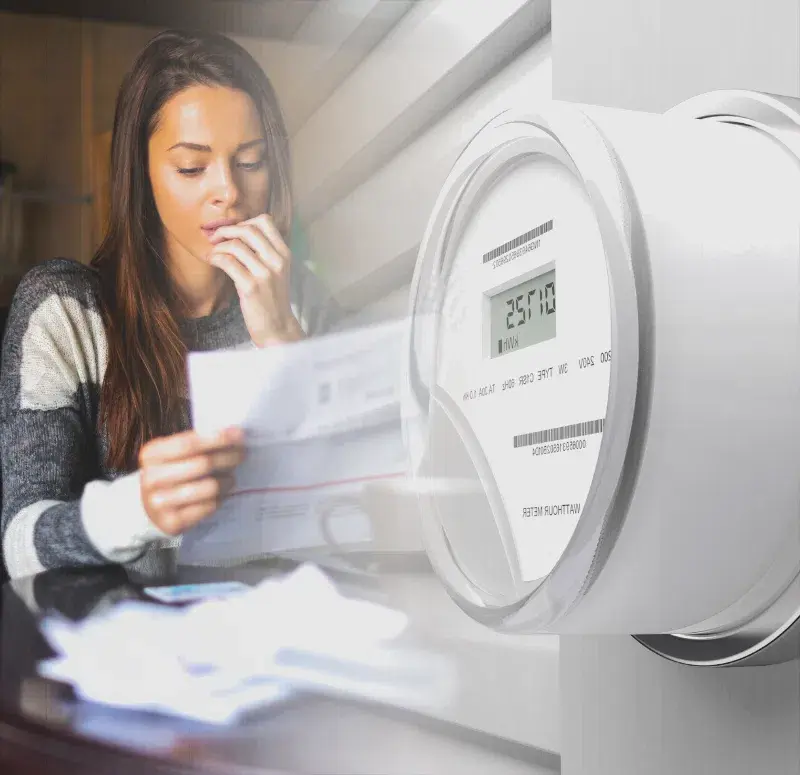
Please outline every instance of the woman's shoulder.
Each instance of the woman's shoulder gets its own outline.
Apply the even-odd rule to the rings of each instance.
[[[83,345],[95,348],[105,338],[99,299],[99,281],[95,270],[72,259],[57,258],[44,261],[29,269],[22,277],[14,293],[9,311],[4,338],[4,351],[35,342],[48,347],[56,343],[60,351],[69,351],[69,342],[77,338]]]
[[[99,285],[96,271],[90,267],[75,260],[66,258],[54,258],[42,262],[29,269],[22,277],[14,295],[13,306],[18,307],[34,308],[53,298],[75,302],[89,309],[96,310],[99,305]]]
[[[99,284],[95,270],[70,259],[51,259],[36,265],[24,274],[14,294],[3,339],[2,356],[3,390],[9,401],[19,401],[19,406],[28,409],[51,409],[75,405],[80,386],[89,383],[99,384],[107,358],[107,348],[99,303]]]

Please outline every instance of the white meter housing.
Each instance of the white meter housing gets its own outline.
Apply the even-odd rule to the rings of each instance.
[[[716,92],[688,101],[664,116],[555,102],[537,111],[509,110],[490,122],[465,148],[442,188],[420,249],[411,294],[412,323],[405,398],[408,415],[406,438],[420,492],[426,546],[433,565],[457,603],[474,618],[500,630],[562,633],[641,633],[639,640],[670,658],[693,664],[728,664],[779,660],[795,655],[800,588],[800,101],[747,92]],[[423,480],[452,484],[426,488]]]

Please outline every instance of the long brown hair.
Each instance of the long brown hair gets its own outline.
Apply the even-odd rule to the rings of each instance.
[[[268,144],[270,191],[266,208],[286,238],[291,226],[290,158],[285,127],[273,88],[263,70],[244,49],[224,35],[167,31],[155,36],[142,51],[123,81],[117,100],[111,147],[109,220],[106,235],[91,263],[99,275],[101,303],[109,350],[108,364],[100,393],[98,430],[108,436],[107,466],[123,472],[137,468],[139,450],[150,439],[180,431],[186,422],[186,346],[182,340],[177,313],[178,301],[165,265],[163,228],[157,212],[148,171],[148,140],[154,131],[164,104],[181,90],[197,84],[236,88],[248,94],[256,106]]]

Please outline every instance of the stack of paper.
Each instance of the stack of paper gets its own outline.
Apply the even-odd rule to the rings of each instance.
[[[232,723],[246,710],[285,698],[295,688],[353,696],[379,702],[428,709],[447,701],[453,682],[448,663],[438,656],[392,643],[407,630],[407,618],[403,613],[369,602],[344,598],[318,568],[306,564],[284,579],[263,581],[260,585],[222,599],[205,600],[183,609],[135,601],[122,602],[103,614],[78,623],[55,617],[44,618],[41,630],[58,655],[38,665],[41,675],[72,684],[79,698],[110,705],[168,713],[212,723]]]

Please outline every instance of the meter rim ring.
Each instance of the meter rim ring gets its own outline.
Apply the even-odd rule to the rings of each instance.
[[[770,616],[771,605],[751,622],[730,633],[706,638],[691,638],[673,634],[632,635],[634,639],[650,651],[671,661],[688,666],[699,667],[738,667],[777,664],[791,661],[800,656],[800,607],[796,603],[782,624],[776,625]],[[800,597],[800,575],[779,598],[785,603]]]
[[[410,312],[409,353],[407,379],[408,384],[413,382],[411,375],[419,372],[414,344],[415,327],[421,270],[428,265],[425,260],[429,253],[439,255],[463,192],[479,169],[487,154],[480,154],[467,165],[466,169],[459,169],[459,163],[470,156],[478,139],[486,129],[490,129],[501,116],[497,116],[489,122],[472,138],[456,160],[441,191],[421,244],[420,257],[415,268],[410,297]],[[481,612],[500,610],[508,605],[504,602],[488,603],[486,598],[492,598],[491,594],[477,586],[462,570],[450,551],[448,538],[439,521],[428,513],[435,511],[432,494],[418,494],[418,501],[422,506],[420,513],[420,521],[426,552],[433,567],[451,598],[466,612],[482,622]],[[481,600],[482,604],[472,603],[467,597],[471,595],[473,599]],[[408,435],[409,427],[404,423],[404,434]],[[413,478],[418,474],[415,468],[411,473]],[[412,386],[409,390],[413,397],[415,392]],[[426,509],[425,503],[432,504]],[[430,390],[426,393],[430,399]]]
[[[756,666],[785,663],[797,659],[800,655],[800,610],[789,623],[761,639],[746,633],[717,637],[707,640],[694,640],[669,634],[631,635],[635,640],[650,651],[675,663],[693,667],[735,667]]]
[[[640,354],[640,317],[638,307],[638,286],[632,261],[630,237],[631,199],[628,187],[620,174],[613,154],[601,132],[579,108],[570,107],[571,142],[563,140],[564,128],[553,130],[553,123],[563,123],[558,107],[542,112],[528,110],[504,111],[475,135],[468,145],[473,147],[482,133],[515,124],[527,125],[526,133],[516,135],[513,140],[525,139],[535,143],[536,136],[529,129],[538,130],[540,145],[543,139],[557,147],[568,162],[552,153],[543,153],[563,164],[577,178],[587,197],[599,230],[608,275],[612,332],[611,345],[618,353],[627,352],[627,357],[612,360],[606,418],[614,411],[621,429],[615,440],[621,452],[605,437],[607,462],[600,454],[587,496],[604,497],[589,518],[581,516],[570,540],[552,569],[517,601],[491,606],[466,600],[462,591],[443,578],[447,591],[459,607],[476,620],[501,631],[518,631],[530,628],[531,619],[540,619],[547,612],[550,625],[574,606],[588,591],[619,533],[623,521],[616,512],[615,501],[620,484],[631,475],[627,465],[630,431],[634,421]],[[503,144],[497,143],[487,151],[463,152],[446,179],[420,249],[420,258],[412,285],[411,312],[415,312],[423,268],[430,252],[440,252],[440,241],[458,206],[451,206],[442,224],[434,228],[446,203],[453,198],[453,190],[464,177],[464,165],[475,165],[501,148]],[[573,553],[578,542],[587,546],[580,573],[573,569],[563,570],[564,558]],[[568,599],[547,593],[567,571],[573,577],[580,575],[579,583],[569,582],[563,585],[572,592]],[[590,144],[602,146],[604,154],[601,162],[588,163],[586,149],[587,132],[591,135]],[[450,556],[446,564],[453,565],[480,601],[483,596]],[[616,319],[622,306],[632,311],[633,321],[623,326]],[[423,510],[423,529],[431,529],[435,519]],[[596,495],[601,474],[607,489],[611,480],[610,493]],[[442,525],[432,527],[443,533]],[[431,558],[435,567],[441,563]]]
[[[631,636],[647,649],[669,660],[683,665],[719,667],[777,664],[793,660],[800,656],[800,562],[795,562],[794,578],[756,615],[738,626],[702,637],[692,637],[682,633],[636,634]],[[698,95],[682,102],[665,112],[667,116],[741,124],[768,134],[800,161],[800,100],[767,93],[744,90],[717,90]],[[786,576],[786,566],[775,571],[775,562],[756,583],[757,586],[768,584],[772,577]],[[774,623],[775,608],[787,608],[782,623]],[[775,134],[779,132],[797,132],[797,143],[787,143],[787,135]]]

